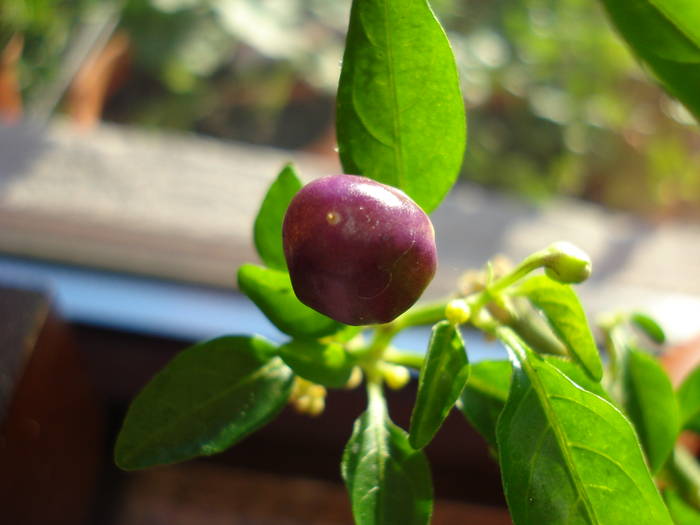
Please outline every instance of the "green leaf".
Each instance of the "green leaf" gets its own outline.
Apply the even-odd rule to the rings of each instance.
[[[657,360],[646,353],[630,348],[626,353],[623,382],[624,400],[625,409],[636,429],[648,459],[651,472],[656,473],[663,466],[672,451],[680,429],[678,404],[669,378]]]
[[[466,140],[466,124],[464,107],[455,61],[447,38],[426,0],[362,0],[353,2],[337,98],[337,136],[340,156],[345,172],[363,175],[402,189],[428,213],[436,208],[455,182],[462,162]]]
[[[666,339],[665,333],[659,324],[654,319],[647,315],[640,312],[634,312],[630,317],[631,322],[640,329],[653,341],[659,344],[664,343]]]
[[[342,329],[344,325],[306,306],[299,301],[293,291],[289,275],[285,272],[270,269],[250,264],[244,264],[238,270],[238,286],[259,308],[280,331],[295,337],[303,337],[316,338],[332,334]]]
[[[310,381],[332,388],[342,388],[348,381],[355,363],[341,344],[335,343],[324,344],[314,340],[295,339],[279,348],[279,355],[291,369],[298,375]]]
[[[411,418],[409,440],[412,447],[418,449],[425,447],[433,438],[459,397],[469,376],[469,364],[463,340],[458,328],[447,321],[441,321],[433,327],[426,357],[420,374],[417,397]]]
[[[282,227],[285,214],[290,202],[297,192],[301,189],[302,185],[293,166],[289,163],[282,170],[269,188],[255,220],[254,227],[254,241],[258,254],[266,265],[274,269],[286,271],[287,267],[282,245]]]
[[[344,451],[341,467],[350,498],[356,525],[421,525],[429,523],[432,507],[433,490],[429,466],[423,452],[414,450],[409,444],[407,434],[389,420],[383,395],[376,386],[370,386],[370,400],[368,408],[355,423],[353,433]]]
[[[626,418],[609,402],[578,387],[562,373],[528,348],[508,329],[501,329],[498,333],[510,349],[514,372],[510,394],[497,426],[498,449],[505,493],[514,523],[518,525],[553,525],[574,523],[604,525],[617,525],[631,523],[638,525],[669,525],[671,520],[648,470],[634,430]]]
[[[540,275],[528,279],[518,287],[515,293],[527,297],[535,307],[539,309],[544,315],[554,332],[566,346],[572,358],[578,361],[594,380],[600,381],[603,371],[600,356],[583,310],[576,294],[570,286],[557,283],[544,275]]]
[[[543,355],[542,358],[548,363],[554,366],[576,384],[586,390],[601,397],[607,401],[612,402],[609,394],[603,387],[600,382],[594,380],[583,370],[579,364],[565,357],[550,355]]]
[[[460,397],[458,408],[475,429],[481,434],[491,447],[496,448],[496,423],[505,405],[510,387],[512,372],[512,364],[508,361],[501,360],[497,361],[483,361],[472,364],[469,379]]]
[[[681,421],[681,427],[687,429],[700,433],[700,367],[697,367],[685,378],[678,391],[678,401],[680,409]]]
[[[198,456],[215,454],[224,450],[270,421],[285,406],[291,390],[293,373],[275,354],[276,346],[261,337],[228,336],[216,339],[190,347],[179,354],[151,380],[135,399],[129,409],[115,447],[115,461],[121,468],[129,470],[182,461]]]
[[[698,119],[700,119],[700,46],[700,3],[694,0],[602,0],[613,23],[632,49],[653,72],[670,93],[679,98]]]
[[[675,524],[678,525],[698,525],[700,522],[700,511],[685,501],[677,491],[670,489],[664,490],[664,496],[667,506]]]

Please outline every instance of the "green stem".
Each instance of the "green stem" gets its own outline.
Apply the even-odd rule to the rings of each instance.
[[[396,326],[398,331],[414,326],[433,324],[445,319],[445,309],[449,301],[447,299],[433,302],[416,305],[394,320],[390,325]]]
[[[374,407],[383,411],[387,410],[382,385],[382,377],[378,369],[372,371],[368,371],[367,376],[367,381],[366,385],[369,407]]]
[[[515,283],[533,271],[545,265],[551,257],[551,252],[545,249],[537,252],[525,258],[513,271],[489,284],[485,289],[471,298],[466,299],[474,316],[499,293]]]
[[[444,313],[448,300],[443,300],[415,306],[390,323],[375,326],[373,339],[367,346],[352,351],[352,353],[358,360],[367,363],[375,362],[383,358],[383,355],[393,339],[400,331],[413,326],[432,324],[446,318]]]
[[[402,351],[392,347],[389,347],[384,354],[384,360],[390,363],[403,366],[409,367],[417,370],[421,370],[426,356],[418,354]]]
[[[516,333],[509,327],[500,325],[497,325],[490,328],[491,333],[503,342],[509,350],[513,352],[521,363],[526,362],[527,360],[527,353]]]

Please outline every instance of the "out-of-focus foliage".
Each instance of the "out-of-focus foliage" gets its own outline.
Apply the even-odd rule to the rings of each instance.
[[[32,91],[45,82],[55,74],[73,30],[93,0],[74,0],[70,1],[44,0],[0,0],[0,52],[14,34],[19,32],[24,38],[23,58],[20,64],[20,75],[25,96],[31,95]]]
[[[621,39],[613,31],[600,3],[582,0],[432,0],[433,7],[447,29],[458,60],[463,90],[469,108],[470,138],[463,174],[467,179],[540,200],[557,192],[577,196],[658,218],[697,215],[700,202],[700,134],[696,123],[684,108],[665,94],[637,63]],[[339,0],[125,0],[118,28],[130,36],[132,61],[128,79],[108,101],[104,118],[133,124],[191,130],[217,136],[291,148],[306,147],[332,134],[333,104],[350,1]],[[36,85],[50,78],[60,61],[78,19],[99,1],[0,0],[0,45],[14,32],[24,33],[26,43],[21,78],[29,100]],[[323,146],[330,155],[334,146],[327,140]]]
[[[700,136],[685,108],[666,96],[637,64],[621,39],[613,32],[600,4],[584,0],[502,0],[493,2],[454,2],[450,23],[452,40],[461,59],[465,95],[469,102],[472,134],[465,170],[467,178],[515,191],[537,200],[554,192],[576,195],[649,215],[683,214],[700,199]]]

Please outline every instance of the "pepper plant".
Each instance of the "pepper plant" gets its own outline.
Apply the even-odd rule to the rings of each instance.
[[[324,411],[326,389],[366,386],[367,409],[359,415],[340,461],[356,524],[422,524],[430,522],[433,498],[429,465],[423,452],[451,410],[458,409],[489,444],[501,469],[504,492],[514,523],[537,525],[577,523],[655,525],[700,523],[700,469],[694,457],[675,443],[682,429],[700,430],[700,368],[675,391],[653,351],[665,339],[662,329],[641,313],[607,315],[600,323],[607,360],[603,360],[573,286],[589,277],[592,263],[584,252],[567,242],[555,242],[508,270],[494,264],[466,279],[453,295],[435,303],[413,305],[435,271],[434,233],[427,214],[439,205],[459,175],[466,139],[466,120],[454,59],[446,36],[425,0],[353,0],[337,100],[338,152],[346,175],[328,176],[303,187],[293,166],[285,166],[268,189],[252,230],[262,265],[247,264],[238,269],[238,286],[288,339],[280,345],[256,335],[228,335],[187,348],[158,373],[132,403],[115,447],[116,463],[124,469],[138,469],[219,453],[268,423],[289,403],[312,416]],[[695,80],[700,74],[700,11],[693,2],[603,0],[622,33],[667,86],[696,113],[700,87]],[[400,387],[409,379],[408,368],[418,373],[417,396],[408,430],[393,424],[384,397],[385,386]],[[509,359],[470,363],[460,330],[467,325],[503,342]],[[408,354],[391,344],[398,332],[417,325],[433,325],[425,355]]]

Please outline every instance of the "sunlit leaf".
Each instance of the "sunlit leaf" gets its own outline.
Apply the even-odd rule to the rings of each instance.
[[[426,0],[363,0],[353,2],[337,99],[337,136],[340,156],[345,172],[363,175],[402,189],[428,213],[437,207],[456,180],[462,161],[466,139],[466,121],[455,61],[447,38]]]
[[[578,363],[562,356],[544,355],[541,357],[548,363],[554,366],[576,384],[582,388],[611,402],[610,396],[599,381],[594,381]]]
[[[497,426],[498,449],[505,493],[514,523],[518,525],[554,525],[574,523],[608,525],[632,523],[640,525],[671,525],[670,517],[652,479],[633,428],[623,415],[609,402],[578,387],[561,372],[526,347],[506,328],[498,332],[510,349],[514,370],[510,395]]]
[[[294,195],[301,189],[302,185],[292,165],[287,165],[283,169],[268,190],[256,217],[254,225],[254,241],[258,254],[267,266],[274,269],[286,271],[287,268],[283,250],[282,237],[282,225],[287,208]]]
[[[570,286],[558,283],[543,275],[528,279],[518,287],[515,293],[527,297],[535,307],[541,311],[549,323],[553,331],[566,346],[571,356],[579,362],[594,380],[599,381],[602,377],[602,366],[599,353],[587,321],[585,314],[576,294]]]
[[[299,301],[293,291],[289,275],[285,272],[270,269],[250,264],[245,264],[238,269],[238,283],[240,290],[246,294],[279,330],[292,336],[314,338],[332,334],[342,329],[344,325],[306,306]]]

